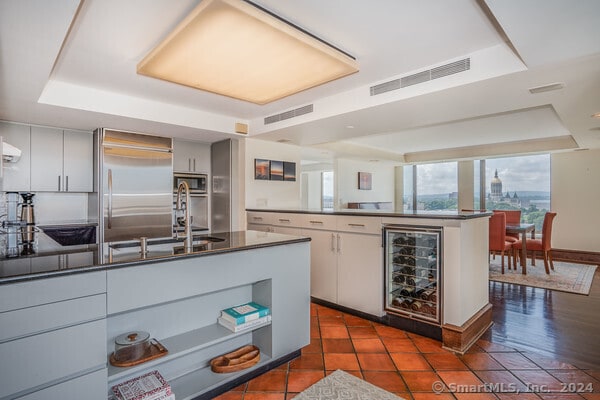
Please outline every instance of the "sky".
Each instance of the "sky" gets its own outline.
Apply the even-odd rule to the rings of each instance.
[[[539,155],[490,159],[486,159],[486,193],[490,192],[490,183],[496,169],[503,184],[503,192],[528,191],[550,191],[550,154]],[[457,167],[455,162],[448,163],[425,164],[417,166],[418,194],[437,194],[457,192]]]

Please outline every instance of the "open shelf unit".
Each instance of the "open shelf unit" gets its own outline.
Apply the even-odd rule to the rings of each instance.
[[[145,327],[168,351],[167,355],[130,367],[117,367],[108,363],[108,393],[111,400],[110,390],[112,386],[157,369],[170,385],[178,400],[193,399],[234,379],[266,364],[272,359],[272,320],[239,332],[233,332],[217,323],[217,317],[222,309],[252,301],[271,307],[272,297],[271,279],[265,279],[190,297],[131,309],[109,316],[108,321],[109,328],[108,359],[112,353],[111,341],[116,332],[125,329],[127,323],[134,323],[129,328],[136,326]],[[222,374],[212,372],[209,363],[212,358],[222,355],[248,344],[255,344],[260,350],[260,361],[256,365],[238,372]]]
[[[108,371],[109,385],[114,383],[139,372],[139,374],[148,369],[186,355],[215,345],[249,333],[266,326],[271,325],[271,320],[264,323],[243,331],[234,333],[218,324],[214,324],[160,340],[160,343],[168,349],[168,354],[162,357],[131,367],[117,367],[109,364]],[[261,352],[261,360],[264,355]]]

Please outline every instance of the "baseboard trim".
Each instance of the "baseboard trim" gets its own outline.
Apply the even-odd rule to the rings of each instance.
[[[553,248],[552,251],[552,257],[554,261],[559,261],[580,263],[596,265],[600,265],[600,252],[596,252],[576,250],[561,249]],[[536,254],[537,258],[538,257],[542,256],[537,253]]]
[[[492,304],[488,303],[467,321],[462,326],[458,326],[450,324],[442,324],[442,347],[456,353],[463,354],[490,328],[493,323],[492,318]]]

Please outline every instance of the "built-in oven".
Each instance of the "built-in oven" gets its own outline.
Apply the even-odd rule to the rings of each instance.
[[[181,182],[186,181],[190,189],[190,194],[207,194],[207,186],[208,178],[206,174],[184,173],[175,173],[173,177],[173,192],[176,193]]]

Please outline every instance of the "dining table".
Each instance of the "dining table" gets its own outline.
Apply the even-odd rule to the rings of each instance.
[[[522,269],[522,274],[526,274],[526,258],[527,252],[526,247],[527,233],[531,231],[531,239],[535,239],[535,224],[523,224],[523,223],[516,225],[506,225],[506,234],[521,234],[521,242],[522,242],[520,258],[520,262]]]

